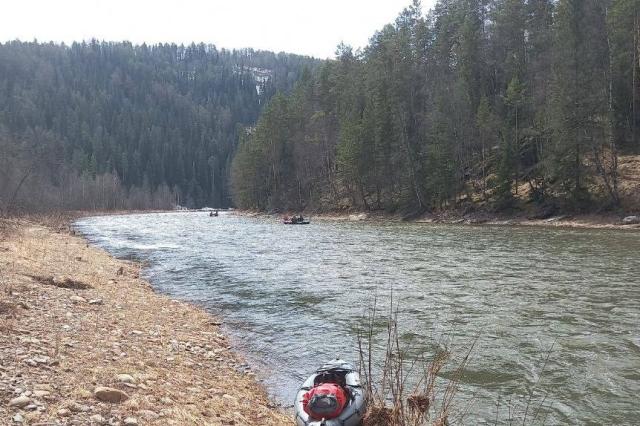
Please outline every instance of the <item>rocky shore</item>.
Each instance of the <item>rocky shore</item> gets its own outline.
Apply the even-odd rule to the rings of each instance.
[[[613,229],[640,230],[640,215],[598,214],[568,215],[563,214],[557,215],[529,216],[522,214],[494,214],[480,211],[468,213],[452,210],[434,214],[430,213],[408,217],[396,214],[389,214],[381,212],[373,212],[369,213],[363,212],[306,212],[305,218],[309,218],[313,221],[320,220],[361,222],[409,222],[429,224],[483,225],[496,226],[531,226],[569,228],[600,229]],[[289,216],[298,212],[276,213],[236,210],[232,213],[250,217],[261,217],[279,220],[284,216]]]
[[[4,236],[0,235],[0,424],[51,425],[281,425],[291,424],[289,417],[271,404],[267,396],[241,358],[233,352],[216,319],[201,309],[154,293],[149,284],[139,277],[140,265],[116,259],[66,230],[17,221],[11,224]]]

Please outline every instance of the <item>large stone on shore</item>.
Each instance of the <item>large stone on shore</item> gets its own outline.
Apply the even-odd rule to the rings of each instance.
[[[76,295],[72,295],[69,299],[74,303],[86,303],[87,301],[86,299],[80,296]]]
[[[118,403],[126,401],[129,397],[126,393],[117,389],[113,388],[98,386],[94,391],[94,396],[99,400],[105,402],[114,403]]]
[[[128,374],[118,374],[117,376],[117,380],[122,383],[132,384],[136,382],[135,381],[134,377]]]
[[[62,408],[57,411],[57,415],[61,417],[68,417],[71,415],[71,411],[70,410],[66,408]]]
[[[30,404],[31,400],[29,397],[23,395],[15,398],[11,399],[9,403],[9,406],[14,407],[21,408],[25,407]]]
[[[93,424],[102,425],[107,423],[107,422],[102,415],[98,414],[94,414],[96,415],[92,415],[89,419],[92,425]]]
[[[627,225],[640,224],[640,216],[627,216],[622,220],[623,224]]]

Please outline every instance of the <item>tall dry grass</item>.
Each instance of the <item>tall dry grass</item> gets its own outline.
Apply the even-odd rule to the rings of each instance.
[[[452,351],[445,345],[441,345],[428,357],[416,355],[408,344],[403,344],[399,329],[398,306],[391,297],[391,309],[387,312],[379,312],[375,297],[364,326],[358,332],[359,367],[368,404],[362,426],[441,426],[464,423],[465,418],[472,408],[470,403],[456,398],[460,384],[478,341],[479,336],[463,351]],[[500,398],[496,407],[495,424],[514,425],[531,425],[546,424],[553,403],[547,399],[548,394],[540,389],[541,381],[551,359],[556,341],[544,352],[543,362],[537,380],[529,388],[529,392],[521,403],[515,403],[512,397],[508,397],[504,406],[500,406]],[[375,328],[380,322],[386,326],[382,350],[374,346],[379,338]]]
[[[474,342],[460,359],[455,359],[450,351],[445,347],[440,348],[429,358],[409,355],[410,350],[401,341],[398,323],[398,306],[391,301],[391,310],[387,313],[380,313],[377,309],[377,299],[375,299],[364,329],[360,330],[358,339],[359,363],[368,405],[362,426],[444,426],[461,419],[465,410],[454,410],[454,404],[460,381],[463,375],[476,342]],[[377,356],[378,351],[374,351],[375,327],[382,319],[386,324],[386,332],[382,355]],[[442,377],[443,368],[455,365],[447,380]]]

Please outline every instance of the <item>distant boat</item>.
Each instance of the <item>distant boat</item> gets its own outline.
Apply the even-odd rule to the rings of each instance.
[[[297,394],[295,402],[295,420],[297,426],[360,426],[366,407],[366,403],[363,389],[360,382],[360,376],[353,366],[340,359],[336,359],[321,367],[304,382]]]
[[[217,210],[215,212],[211,211],[209,215],[209,217],[218,217],[219,214]]]
[[[288,225],[306,225],[310,224],[310,220],[296,221],[289,220],[285,220],[284,219],[283,224]]]
[[[283,224],[288,225],[307,225],[311,223],[308,219],[306,220],[303,219],[302,216],[295,216],[291,217],[285,217],[283,220]]]

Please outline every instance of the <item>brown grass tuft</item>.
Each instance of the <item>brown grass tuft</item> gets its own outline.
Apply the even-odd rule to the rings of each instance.
[[[12,303],[9,303],[4,301],[0,301],[0,315],[8,317],[12,317],[15,316],[18,310],[16,305]]]
[[[60,279],[52,277],[43,277],[39,276],[27,275],[28,276],[37,282],[41,284],[54,286],[60,288],[71,289],[84,290],[92,288],[92,286],[88,284],[81,281],[75,280],[70,278],[66,278]]]
[[[394,414],[392,408],[386,406],[378,401],[370,401],[367,410],[363,419],[363,424],[367,426],[385,426],[392,425],[394,420]]]

